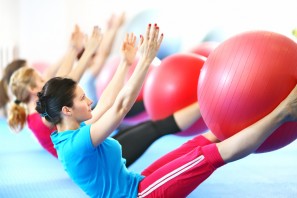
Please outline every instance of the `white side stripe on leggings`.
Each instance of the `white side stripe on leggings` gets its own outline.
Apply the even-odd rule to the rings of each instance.
[[[144,190],[142,192],[138,193],[138,197],[141,198],[145,197],[146,196],[156,189],[172,179],[183,173],[201,162],[204,158],[204,156],[202,155],[200,156],[178,168],[171,172],[159,179],[149,186]]]

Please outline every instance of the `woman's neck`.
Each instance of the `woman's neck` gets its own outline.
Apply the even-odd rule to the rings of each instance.
[[[69,130],[75,130],[79,128],[80,127],[80,123],[79,123],[75,120],[64,118],[63,118],[61,123],[57,125],[56,125],[58,133],[59,132],[61,132]]]
[[[32,114],[37,112],[35,108],[36,108],[36,98],[32,98],[32,100],[31,98],[27,104],[28,111],[28,115]]]

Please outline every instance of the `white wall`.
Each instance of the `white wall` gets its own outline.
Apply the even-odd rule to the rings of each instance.
[[[20,0],[20,57],[28,59],[30,61],[43,61],[54,62],[64,51],[65,45],[67,42],[67,36],[68,34],[66,26],[66,11],[65,2],[60,0]]]
[[[297,27],[297,13],[294,4],[294,0],[250,0],[246,1],[230,0],[185,0],[181,1],[141,0],[127,0],[123,1],[117,0],[0,0],[1,4],[0,9],[1,16],[0,21],[1,29],[0,40],[10,41],[19,43],[20,49],[20,56],[28,59],[32,61],[38,61],[43,60],[51,63],[57,60],[63,53],[67,45],[69,35],[75,23],[79,24],[86,33],[90,33],[92,26],[98,25],[104,28],[105,22],[111,13],[119,13],[126,10],[127,17],[127,21],[131,20],[135,14],[144,9],[149,8],[157,8],[164,12],[159,18],[166,17],[169,22],[166,24],[172,27],[172,33],[178,33],[182,35],[182,49],[186,50],[199,43],[206,33],[212,29],[218,27],[223,29],[230,36],[236,33],[248,30],[256,29],[269,30],[281,33],[292,38],[291,33],[292,29]],[[117,43],[121,40],[119,36]],[[165,36],[171,33],[166,32]]]
[[[19,25],[19,0],[0,0],[0,28],[1,26],[0,33],[0,43],[3,44],[13,44],[18,41]]]
[[[1,75],[1,68],[3,68],[12,58],[13,60],[13,52],[14,46],[18,44],[19,38],[19,1],[17,0],[0,0],[0,77]]]

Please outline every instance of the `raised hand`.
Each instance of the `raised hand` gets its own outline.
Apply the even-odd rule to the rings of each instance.
[[[134,60],[138,49],[136,45],[136,36],[132,33],[129,34],[127,33],[124,41],[123,42],[121,49],[121,55],[123,60],[127,62],[128,65],[132,65],[132,64]]]
[[[142,61],[146,61],[149,65],[156,56],[162,42],[163,38],[163,34],[159,35],[159,28],[156,23],[152,28],[151,24],[149,24],[147,28],[145,36],[141,36],[139,44],[139,53],[140,51]]]
[[[124,12],[122,13],[118,16],[113,15],[115,14],[111,15],[111,16],[108,21],[107,24],[107,29],[111,29],[113,28],[117,29],[121,27],[124,24],[125,20],[125,14]]]
[[[70,43],[71,47],[72,47],[78,52],[76,53],[80,53],[83,49],[86,43],[86,37],[84,33],[82,32],[81,31],[78,25],[75,25],[75,28],[72,34],[71,35]]]
[[[97,26],[95,26],[92,33],[92,36],[89,38],[85,47],[85,52],[93,54],[94,53],[95,53],[101,42],[102,38],[102,34],[101,29]]]

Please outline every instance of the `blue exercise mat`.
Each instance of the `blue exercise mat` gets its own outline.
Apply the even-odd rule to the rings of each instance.
[[[63,169],[59,161],[42,149],[30,131],[27,129],[18,134],[12,134],[4,120],[0,120],[0,139],[1,143],[0,152],[0,198],[57,198],[61,197],[82,198],[87,197],[69,178]],[[187,197],[190,198],[253,198],[297,198],[297,140],[291,144],[279,150],[273,152],[261,154],[253,154],[244,159],[227,165],[219,169],[209,178]],[[156,141],[138,161],[137,161],[128,169],[140,172],[154,160],[185,142],[192,137],[184,137],[169,135]]]

